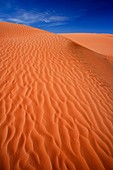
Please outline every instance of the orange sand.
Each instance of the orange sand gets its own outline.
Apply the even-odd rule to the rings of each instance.
[[[96,52],[100,53],[104,55],[106,55],[113,56],[113,35],[111,34],[85,34],[81,33],[77,34],[79,33],[75,34],[71,33],[72,34],[59,34],[62,35],[81,45]]]
[[[103,35],[80,35],[69,37],[75,41],[71,41],[65,37],[30,27],[8,23],[0,23],[0,170],[90,170],[113,170],[113,66],[106,55],[113,56],[113,48],[111,48],[111,42],[113,42],[113,36]]]
[[[67,38],[68,38],[73,41],[91,50],[101,54],[105,55],[105,56],[113,65],[113,35],[111,34],[88,34],[78,33],[80,34],[76,33],[75,34],[73,33],[69,34],[59,34],[62,35]]]

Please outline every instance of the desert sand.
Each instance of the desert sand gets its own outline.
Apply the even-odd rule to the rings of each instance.
[[[81,33],[77,33],[73,34],[74,33],[71,33],[67,34],[59,34],[62,35],[81,45],[89,49],[101,54],[106,55],[113,56],[113,35],[111,34],[97,34],[91,33],[93,34],[89,33],[91,34],[87,33],[85,34]]]
[[[0,170],[90,170],[113,170],[113,64],[112,66],[113,48],[111,44],[113,44],[113,36],[105,35],[78,35],[65,38],[65,37],[27,26],[16,24],[1,22],[0,25]]]
[[[113,35],[111,34],[96,34],[92,33],[94,34],[89,33],[91,34],[87,33],[86,34],[80,33],[71,33],[67,34],[59,34],[62,35],[67,38],[68,38],[73,41],[91,50],[101,54],[105,55],[105,56],[109,61],[113,63]]]

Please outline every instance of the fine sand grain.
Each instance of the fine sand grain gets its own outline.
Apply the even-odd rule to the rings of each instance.
[[[113,48],[111,48],[111,42],[113,42],[113,36],[103,35],[98,36],[90,35],[92,39],[91,44],[87,42],[90,38],[86,34],[85,37],[86,41],[82,41],[82,34],[79,42],[79,36],[73,37],[74,41],[68,39],[60,35],[56,35],[51,33],[30,27],[16,24],[1,22],[0,25],[0,170],[90,170],[113,170],[113,69],[112,62],[109,58],[113,56]]]

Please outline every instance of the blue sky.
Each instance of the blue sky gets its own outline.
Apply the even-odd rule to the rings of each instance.
[[[113,33],[113,0],[4,0],[0,1],[0,21],[6,21],[11,22],[28,25],[42,29],[57,33],[68,32],[81,32],[102,33]]]

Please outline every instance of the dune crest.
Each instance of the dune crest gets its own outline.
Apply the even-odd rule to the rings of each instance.
[[[113,35],[111,34],[96,34],[92,33],[94,34],[86,33],[87,34],[83,33],[73,33],[69,34],[59,34],[62,35],[67,38],[68,38],[73,41],[87,48],[100,54],[105,55],[105,56],[112,65],[113,67]]]
[[[113,42],[113,35],[111,34],[96,34],[92,33],[94,34],[86,33],[87,34],[83,33],[72,33],[68,34],[59,34],[62,35],[67,38],[68,38],[77,43],[89,49],[101,54],[106,55],[113,56],[113,50],[112,46]]]
[[[112,84],[113,80],[113,71],[112,66],[104,55],[98,54],[62,36],[53,34],[45,31],[21,25],[9,23],[0,23],[0,106],[0,169],[3,170],[53,170],[76,170],[86,170],[90,169],[103,170],[107,169],[111,170],[113,167],[113,97],[113,88]]]

